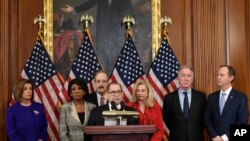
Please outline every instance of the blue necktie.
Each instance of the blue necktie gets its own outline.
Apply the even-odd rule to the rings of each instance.
[[[185,94],[184,101],[184,105],[183,110],[184,118],[187,122],[188,119],[189,113],[189,104],[188,99],[187,92],[183,92],[184,96]]]
[[[219,105],[220,107],[220,113],[221,115],[225,104],[225,95],[227,94],[223,93],[222,92]]]

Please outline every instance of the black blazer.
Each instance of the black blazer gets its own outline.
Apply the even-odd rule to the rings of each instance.
[[[90,94],[88,94],[85,96],[85,100],[96,105],[98,107],[99,107],[97,98],[97,94],[98,93],[94,92]]]
[[[98,126],[104,125],[104,119],[102,113],[104,111],[109,111],[109,105],[108,104],[95,108],[91,111],[88,123],[88,126],[96,126],[100,125]],[[139,125],[139,118],[136,118],[131,117],[127,118],[127,125]],[[125,110],[128,111],[136,111],[136,110],[130,107],[126,106],[125,105]]]
[[[220,91],[217,91],[213,93],[208,96],[208,100],[204,117],[204,122],[206,126],[208,132],[211,138],[212,138],[226,134],[228,138],[230,138],[229,134],[229,130],[230,124],[247,124],[249,115],[248,106],[247,96],[244,94],[234,89],[232,89],[228,97],[221,115],[220,114],[219,105]]]
[[[163,113],[163,119],[166,125],[170,131],[169,140],[172,141],[204,141],[204,132],[203,115],[205,111],[206,99],[206,97],[204,93],[191,89],[192,94],[191,99],[190,114],[187,123],[185,121],[183,113],[180,104],[180,102],[178,94],[178,90],[166,95],[164,101],[163,106],[163,110],[162,115]]]

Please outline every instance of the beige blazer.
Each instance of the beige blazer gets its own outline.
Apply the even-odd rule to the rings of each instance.
[[[85,106],[85,117],[83,125],[81,123],[78,115],[76,111],[75,105],[73,102],[69,102],[61,106],[60,111],[60,124],[59,128],[60,132],[60,137],[61,141],[84,141],[84,133],[83,131],[88,122],[89,116],[92,109],[96,107],[95,105],[86,101],[83,103],[85,103],[84,108]]]

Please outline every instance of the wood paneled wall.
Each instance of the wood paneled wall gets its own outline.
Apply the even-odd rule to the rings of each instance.
[[[5,127],[5,118],[6,106],[8,94],[8,79],[9,81],[8,74],[9,76],[8,71],[9,61],[8,56],[9,52],[9,48],[4,46],[9,46],[9,29],[8,15],[9,5],[9,1],[0,1],[0,22],[1,20],[0,27],[0,33],[1,31],[0,38],[0,91],[1,89],[0,98],[0,122],[0,139],[4,141],[6,140]]]
[[[169,28],[169,35],[172,47],[181,64],[189,64],[194,68],[195,74],[194,88],[202,91],[208,94],[218,89],[216,81],[218,67],[223,64],[231,64],[236,70],[236,77],[233,86],[240,91],[244,92],[248,97],[248,102],[250,103],[250,0],[162,0],[161,6],[162,8],[162,16],[168,16],[172,18],[173,23]],[[206,136],[206,140],[208,140],[208,136]]]
[[[37,29],[37,25],[33,25],[33,19],[40,14],[43,14],[43,0],[0,0],[0,7],[1,10],[0,15],[0,32],[1,30],[0,39],[0,59],[1,57],[0,66],[1,66],[0,71],[0,88],[1,92],[0,103],[0,140],[7,141],[6,131],[5,126],[5,121],[6,109],[8,104],[9,96],[11,96],[12,90],[13,85],[20,76],[21,71],[34,46],[36,38]]]
[[[195,77],[194,88],[204,91],[208,94],[218,89],[216,82],[217,68],[222,64],[230,63],[235,68],[237,73],[234,85],[235,88],[247,94],[250,100],[250,12],[250,4],[249,0],[161,0],[161,13],[172,18],[173,23],[169,28],[169,34],[171,45],[181,64],[188,64],[194,67],[195,73]],[[37,26],[33,24],[33,19],[39,14],[43,14],[43,0],[1,0],[0,3],[0,32],[1,30],[0,39],[0,87],[1,91],[0,106],[0,140],[7,141],[5,129],[5,115],[9,96],[11,95],[13,84],[20,76],[21,71],[34,45],[37,30]]]
[[[236,78],[233,84],[235,88],[247,94],[250,100],[250,49],[250,21],[250,4],[249,0],[162,0],[161,6],[162,8],[162,16],[166,15],[172,18],[173,23],[169,28],[169,35],[172,47],[181,64],[189,64],[194,68],[195,76],[194,88],[205,92],[208,94],[218,89],[216,81],[217,71],[218,67],[223,64],[231,64],[236,70]]]

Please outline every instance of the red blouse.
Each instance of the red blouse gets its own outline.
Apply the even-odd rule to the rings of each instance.
[[[157,130],[154,134],[151,139],[151,141],[161,141],[163,139],[164,133],[164,128],[162,116],[162,111],[160,107],[157,102],[154,102],[154,107],[150,108],[149,107],[145,107],[144,113],[140,110],[138,102],[133,103],[129,102],[131,103],[127,103],[127,106],[133,107],[135,109],[139,112],[140,122],[141,125],[149,125],[154,124]]]

